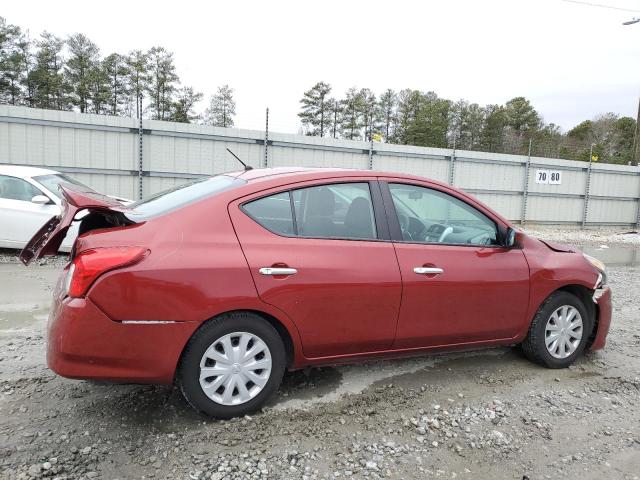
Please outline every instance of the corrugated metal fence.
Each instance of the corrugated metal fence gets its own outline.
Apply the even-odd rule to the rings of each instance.
[[[226,151],[227,146],[252,167],[302,166],[355,168],[416,174],[450,183],[476,196],[511,220],[519,222],[588,225],[638,225],[640,207],[640,169],[636,167],[593,163],[492,153],[362,142],[273,133],[267,139],[262,131],[222,128],[147,120],[143,121],[141,157],[139,149],[139,125],[136,119],[16,107],[1,105],[0,110],[0,163],[44,166],[67,172],[100,191],[129,198],[151,194],[197,176],[214,174],[238,169],[238,163]]]

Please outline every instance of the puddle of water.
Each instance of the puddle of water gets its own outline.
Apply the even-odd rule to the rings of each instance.
[[[442,355],[437,355],[408,359],[390,360],[371,363],[350,365],[332,368],[320,369],[325,371],[332,370],[338,370],[340,382],[332,387],[326,384],[320,391],[315,391],[311,396],[307,395],[301,397],[296,391],[295,398],[281,398],[271,407],[277,410],[294,409],[305,409],[319,403],[330,403],[338,401],[342,397],[349,394],[359,394],[376,383],[387,382],[398,377],[415,373],[421,370],[431,369],[443,363],[458,359],[467,359],[482,356],[495,356],[504,355],[504,349],[488,349],[469,352],[453,353]]]
[[[581,250],[585,253],[594,257],[602,261],[607,265],[624,266],[636,266],[640,265],[640,248],[623,246],[612,246],[602,245],[598,247],[581,247]]]
[[[0,335],[4,336],[27,330],[37,324],[42,324],[46,323],[48,315],[47,309],[37,304],[17,304],[8,304],[0,305]]]

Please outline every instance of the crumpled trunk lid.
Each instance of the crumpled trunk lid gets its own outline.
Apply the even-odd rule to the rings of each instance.
[[[78,185],[67,183],[58,186],[62,195],[61,214],[53,217],[46,222],[31,239],[20,253],[20,259],[25,265],[29,265],[33,260],[48,255],[55,255],[63,241],[74,218],[79,211],[84,210],[120,213],[130,210],[115,199]]]

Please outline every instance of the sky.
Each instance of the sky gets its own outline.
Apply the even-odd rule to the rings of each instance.
[[[183,84],[192,86],[209,98],[219,85],[228,84],[235,90],[237,128],[264,129],[266,107],[270,110],[269,130],[296,134],[301,126],[297,115],[303,93],[320,80],[331,84],[333,96],[341,97],[349,87],[368,87],[378,94],[387,88],[434,91],[440,96],[455,100],[462,98],[481,104],[502,103],[516,96],[526,96],[547,122],[558,124],[566,131],[580,122],[606,112],[636,117],[640,92],[640,23],[623,27],[622,22],[640,16],[640,0],[594,0],[590,2],[635,10],[637,13],[580,4],[562,0],[522,0],[358,1],[354,0],[260,1],[94,1],[32,0],[28,2],[4,2],[0,15],[37,37],[44,29],[62,37],[81,31],[98,44],[103,55],[160,45],[175,53],[176,66]],[[198,110],[206,108],[204,100]]]

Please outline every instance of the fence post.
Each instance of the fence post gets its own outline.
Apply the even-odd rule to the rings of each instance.
[[[527,160],[525,165],[525,169],[523,191],[522,205],[521,212],[521,225],[524,225],[526,220],[529,181],[531,158],[532,141],[530,138],[529,144]]]
[[[640,230],[640,192],[637,201],[637,209],[636,224],[635,226],[636,230]],[[639,173],[639,178],[640,176],[640,171]]]
[[[585,228],[587,221],[588,211],[589,205],[590,185],[591,181],[593,153],[593,143],[590,148],[589,161],[589,165],[587,171],[587,177],[585,191],[585,196],[583,214],[582,222],[581,227]]]
[[[269,132],[268,128],[269,118],[269,109],[267,106],[266,111],[265,133],[264,144],[264,158],[263,167],[266,168],[268,167],[268,150]]]
[[[373,137],[371,134],[369,151],[368,168],[369,170],[373,170],[373,158],[374,148]]]
[[[143,130],[142,107],[142,101],[143,97],[141,92],[138,99],[139,103],[139,114],[138,137],[138,199],[143,199]]]
[[[452,185],[454,184],[455,172],[455,167],[456,145],[456,138],[454,135],[453,140],[453,146],[452,153],[450,158],[449,177],[449,184]]]

